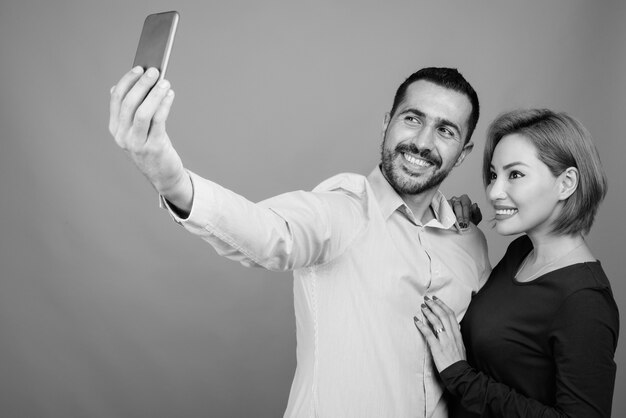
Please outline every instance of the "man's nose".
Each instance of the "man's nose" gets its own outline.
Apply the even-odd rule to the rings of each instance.
[[[433,129],[427,126],[424,126],[416,132],[412,140],[415,145],[421,150],[432,150],[434,147],[434,134]]]

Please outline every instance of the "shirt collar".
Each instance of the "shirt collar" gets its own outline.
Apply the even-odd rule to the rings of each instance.
[[[384,218],[387,219],[398,209],[413,222],[420,224],[420,222],[410,215],[410,210],[403,200],[392,187],[384,176],[379,165],[367,177],[378,203]],[[435,218],[427,223],[425,226],[431,226],[446,229],[456,226],[460,231],[454,212],[442,192],[438,190],[432,199],[431,204]]]

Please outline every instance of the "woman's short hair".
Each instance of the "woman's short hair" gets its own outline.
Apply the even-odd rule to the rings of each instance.
[[[553,175],[558,176],[570,167],[575,167],[580,175],[577,189],[565,202],[560,214],[553,224],[553,233],[564,234],[588,233],[593,223],[599,205],[605,196],[607,188],[607,180],[596,148],[589,133],[579,121],[565,113],[559,113],[544,109],[522,109],[503,113],[492,122],[488,130],[483,162],[483,180],[485,187],[490,183],[491,161],[496,146],[505,135],[520,134],[529,139],[536,146],[538,159],[548,166]]]

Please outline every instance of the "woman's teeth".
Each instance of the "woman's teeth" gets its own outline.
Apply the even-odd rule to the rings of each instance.
[[[496,215],[512,215],[516,213],[517,211],[517,209],[498,209],[495,211]]]

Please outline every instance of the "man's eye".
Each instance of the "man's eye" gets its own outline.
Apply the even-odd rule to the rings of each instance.
[[[446,137],[451,138],[455,136],[455,132],[452,130],[446,127],[443,127],[439,128],[439,131],[442,135]]]
[[[419,119],[413,116],[405,116],[405,121],[406,121],[412,124],[418,124],[420,123]]]

